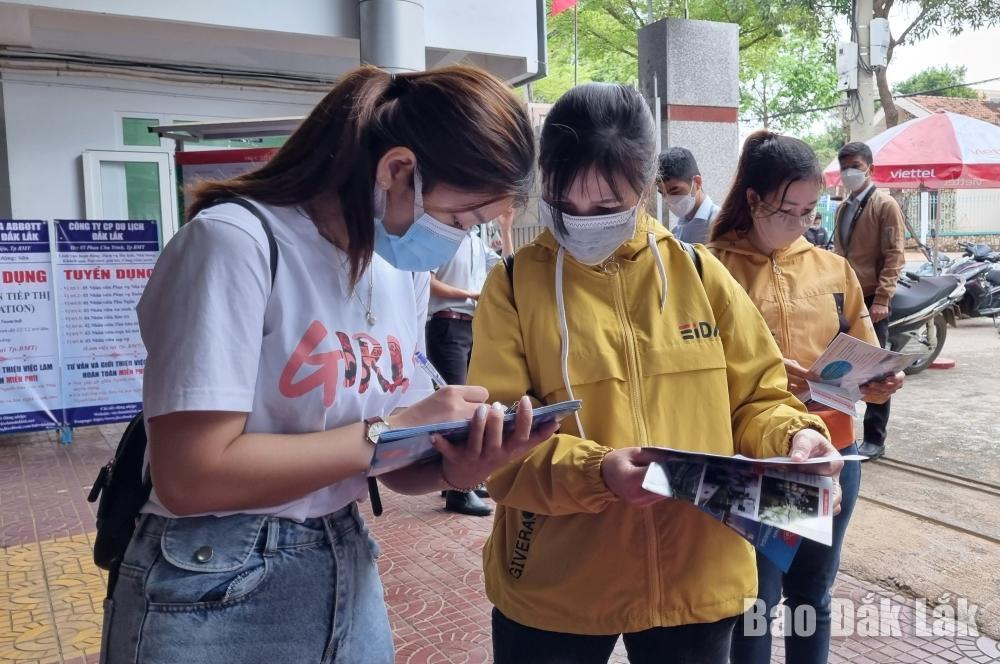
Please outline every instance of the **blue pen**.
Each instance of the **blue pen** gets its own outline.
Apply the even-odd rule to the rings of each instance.
[[[417,364],[429,377],[435,390],[445,387],[448,384],[436,369],[422,352],[416,351],[414,355]]]

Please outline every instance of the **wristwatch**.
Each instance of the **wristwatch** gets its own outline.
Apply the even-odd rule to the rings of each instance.
[[[388,421],[381,417],[377,416],[364,420],[365,428],[365,439],[373,446],[377,445],[380,435],[390,429],[391,427]]]

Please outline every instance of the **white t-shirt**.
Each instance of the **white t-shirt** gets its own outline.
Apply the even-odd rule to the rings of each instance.
[[[137,308],[141,332],[148,354],[144,379],[144,412],[146,419],[178,411],[232,411],[249,413],[245,431],[255,433],[306,433],[326,430],[361,421],[419,401],[433,392],[428,377],[413,364],[414,351],[423,349],[430,276],[397,270],[375,254],[372,260],[374,326],[367,323],[369,271],[365,272],[355,290],[350,287],[346,255],[320,236],[313,222],[296,208],[257,205],[268,217],[279,250],[278,269],[272,291],[267,238],[259,220],[237,204],[223,204],[203,211],[181,229],[162,252]],[[267,514],[298,520],[326,515],[366,495],[366,477],[358,474],[287,504],[241,512]],[[172,517],[160,502],[154,490],[143,511]]]

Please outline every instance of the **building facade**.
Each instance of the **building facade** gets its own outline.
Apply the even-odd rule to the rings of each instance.
[[[305,115],[341,75],[364,61],[400,71],[463,63],[478,64],[516,86],[544,75],[545,45],[544,0],[301,0],[289,4],[264,0],[177,0],[167,3],[130,2],[119,0],[0,0],[0,218],[155,219],[162,222],[165,240],[176,227],[177,207],[173,141],[147,132],[150,126],[186,122]],[[281,143],[277,137],[247,141],[223,141],[190,149],[266,146]]]

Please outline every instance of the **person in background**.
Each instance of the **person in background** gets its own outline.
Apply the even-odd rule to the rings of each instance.
[[[796,459],[835,454],[821,419],[809,414],[789,391],[779,350],[754,305],[721,264],[700,245],[695,248],[698,264],[677,239],[644,211],[658,174],[654,122],[648,106],[637,90],[618,84],[591,83],[571,89],[554,104],[541,131],[539,163],[543,187],[538,213],[546,231],[515,254],[512,270],[495,269],[488,279],[476,312],[470,381],[487,385],[492,397],[505,403],[525,392],[548,404],[580,398],[583,404],[576,417],[563,420],[560,432],[535,450],[492,474],[488,485],[498,510],[484,553],[486,591],[493,604],[493,641],[495,664],[606,664],[621,634],[632,663],[724,664],[728,662],[730,637],[747,596],[757,596],[753,550],[745,540],[692,505],[646,492],[641,485],[654,455],[643,447],[657,445],[728,455],[763,457],[791,454]],[[827,473],[839,472],[840,459],[824,465]],[[707,331],[703,337],[685,333],[693,326]]]
[[[475,485],[556,431],[553,424],[531,434],[531,400],[522,399],[515,430],[504,433],[502,409],[489,408],[485,388],[453,385],[434,392],[411,358],[423,348],[429,271],[449,259],[471,228],[526,197],[535,157],[533,132],[522,102],[498,78],[473,67],[458,66],[396,75],[366,66],[344,75],[264,166],[231,179],[197,183],[187,222],[163,250],[136,310],[148,357],[142,396],[152,488],[105,605],[101,661],[110,664],[241,664],[261,662],[337,662],[389,664],[394,660],[391,630],[375,559],[379,553],[356,503],[365,497],[376,442],[385,429],[472,418],[465,445],[432,439],[442,458],[384,474],[378,480],[400,493],[417,494]],[[250,211],[225,199],[236,196],[258,210],[267,227]],[[272,260],[266,228],[270,228],[278,253]]]
[[[430,274],[430,297],[426,330],[427,357],[449,385],[464,385],[467,379],[468,365],[473,346],[472,325],[477,301],[490,270],[502,259],[488,244],[486,223],[466,235],[453,257]],[[489,516],[493,511],[481,498],[486,490],[464,491],[449,488],[445,493],[445,510],[473,516]],[[497,218],[502,253],[505,257],[513,253],[512,227],[514,210],[511,206]]]
[[[841,331],[871,344],[878,344],[857,278],[844,258],[808,243],[801,232],[818,217],[814,214],[823,180],[819,164],[810,146],[796,139],[761,130],[749,136],[744,145],[733,186],[717,218],[708,247],[730,271],[760,311],[782,352],[791,390],[808,401],[807,370]],[[790,633],[794,621],[786,621],[785,654],[787,664],[826,664],[831,630],[831,589],[839,566],[841,548],[860,487],[860,462],[846,460],[840,478],[842,493],[841,512],[834,517],[832,547],[803,538],[788,573],[783,573],[758,551],[757,562],[759,604],[751,615],[769,615],[784,593],[790,613],[805,605],[815,613],[815,629],[809,635]],[[750,634],[744,627],[761,623],[751,618],[737,623],[733,638],[732,664],[768,664],[771,660],[770,619],[762,633]],[[806,401],[809,411],[823,418],[833,443],[844,456],[857,453],[852,416]],[[862,387],[862,394],[871,402],[885,401],[901,385],[903,373]]]
[[[822,248],[826,248],[829,241],[829,234],[822,225],[822,214],[817,211],[813,217],[811,225],[805,231],[804,235],[805,239],[813,245]]]
[[[863,142],[852,142],[843,146],[838,153],[842,182],[851,195],[838,207],[833,237],[834,252],[845,257],[855,272],[861,285],[879,343],[884,346],[888,336],[888,322],[891,300],[905,264],[903,215],[896,201],[888,195],[877,190],[871,179],[873,160],[871,149]],[[864,418],[863,443],[859,452],[873,460],[884,455],[886,431],[890,413],[890,403],[887,399],[884,403],[868,403]]]
[[[683,242],[703,244],[708,241],[709,227],[718,212],[718,208],[704,190],[702,175],[691,151],[682,147],[674,147],[661,154],[659,158],[659,174],[657,186],[669,209],[678,219],[677,224],[671,229],[675,236]]]

